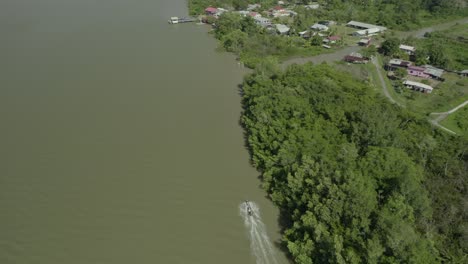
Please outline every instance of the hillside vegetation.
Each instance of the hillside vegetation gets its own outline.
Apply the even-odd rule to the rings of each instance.
[[[466,140],[445,135],[433,130],[425,119],[389,103],[386,99],[375,95],[368,85],[326,65],[315,66],[308,64],[302,66],[294,65],[283,72],[274,67],[266,68],[246,77],[243,87],[243,103],[245,110],[241,119],[246,130],[253,163],[263,174],[263,185],[269,196],[281,209],[284,232],[284,244],[294,261],[300,263],[466,263],[468,250],[467,203],[468,144]]]

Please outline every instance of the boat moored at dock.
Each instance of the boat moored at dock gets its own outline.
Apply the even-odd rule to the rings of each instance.
[[[172,24],[185,23],[198,21],[194,18],[190,17],[171,17],[168,21],[169,24]]]

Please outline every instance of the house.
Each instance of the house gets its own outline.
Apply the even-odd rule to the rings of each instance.
[[[270,19],[262,17],[257,17],[259,18],[254,18],[255,23],[264,27],[265,27],[269,25],[271,25],[271,23]]]
[[[324,25],[330,27],[328,26],[336,25],[336,22],[334,21],[328,20],[325,20],[317,22],[319,24]]]
[[[287,9],[282,9],[282,8],[278,10],[274,10],[270,12],[270,15],[276,18],[279,17],[289,17],[297,15],[297,12]]]
[[[215,15],[218,11],[218,9],[213,7],[209,7],[205,9],[205,14],[208,15]]]
[[[260,18],[261,16],[262,15],[256,12],[249,12],[251,13],[247,14],[253,18]]]
[[[369,38],[362,38],[364,39],[360,39],[360,42],[359,40],[358,45],[367,47],[370,46],[371,42],[371,39]]]
[[[283,24],[275,24],[277,32],[282,35],[285,35],[289,33],[290,29],[290,28]]]
[[[306,30],[306,31],[299,32],[299,36],[303,38],[307,39],[311,37],[311,33],[310,32]]]
[[[274,8],[273,6],[273,11],[279,11],[284,10],[284,8],[280,6],[275,6]]]
[[[425,74],[429,75],[430,78],[436,79],[442,81],[444,81],[444,78],[442,78],[442,73],[443,75],[444,70],[437,68],[431,65],[423,65],[422,67],[426,68],[425,69]]]
[[[407,80],[402,83],[408,88],[425,93],[431,93],[433,89],[431,86],[422,83],[410,81]]]
[[[308,5],[303,6],[306,8],[304,9],[314,10],[319,8],[321,6],[317,3],[312,3]]]
[[[369,29],[359,30],[351,34],[354,36],[360,37],[365,36],[369,36],[376,35],[378,33],[382,32],[382,30],[378,28],[371,28]]]
[[[367,63],[368,61],[368,59],[364,57],[363,56],[363,55],[359,53],[354,53],[354,52],[344,57],[344,61],[352,63]]]
[[[247,7],[247,11],[251,11],[259,8],[262,6],[259,4],[249,4]]]
[[[425,72],[426,68],[422,67],[414,66],[409,66],[407,69],[407,73],[410,75],[424,78],[428,78],[431,76],[426,73]]]
[[[468,75],[468,70],[463,70],[459,72],[459,75],[464,76],[462,77],[467,77]]]
[[[315,23],[317,24],[315,24],[310,27],[312,30],[321,31],[328,31],[329,29],[329,27],[321,24]]]
[[[415,51],[415,47],[401,44],[400,46],[399,44],[399,49],[406,53],[406,54],[410,55],[414,55]]]
[[[243,17],[244,17],[248,16],[251,12],[250,11],[242,10],[241,11],[237,11],[237,13]]]
[[[332,36],[330,36],[323,40],[324,43],[334,44],[338,41],[341,40],[341,37],[336,35]]]
[[[392,71],[397,69],[398,68],[407,68],[412,65],[410,61],[406,61],[398,59],[391,59],[387,65],[386,64],[386,69],[388,70],[392,70]]]
[[[376,28],[380,30],[380,31],[384,31],[388,29],[386,27],[370,24],[355,21],[351,21],[347,23],[347,26],[356,28],[361,29],[369,29]]]
[[[218,18],[224,13],[229,11],[223,8],[217,8],[217,10],[215,14],[213,15]]]

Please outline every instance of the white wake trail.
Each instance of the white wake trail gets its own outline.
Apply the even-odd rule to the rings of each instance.
[[[266,232],[266,228],[260,217],[260,211],[258,206],[253,202],[249,202],[252,212],[249,216],[248,210],[248,206],[245,202],[239,205],[240,214],[248,231],[250,242],[250,246],[253,254],[256,258],[256,264],[277,264],[275,255],[275,251]]]

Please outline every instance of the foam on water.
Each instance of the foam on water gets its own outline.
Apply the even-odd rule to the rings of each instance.
[[[256,264],[277,264],[275,256],[275,251],[266,232],[266,228],[264,224],[261,219],[259,207],[253,202],[249,202],[250,206],[252,210],[252,215],[249,215],[247,209],[247,204],[244,202],[239,205],[240,215],[242,216],[245,225],[247,229],[250,241],[250,245],[252,252],[256,258]]]

